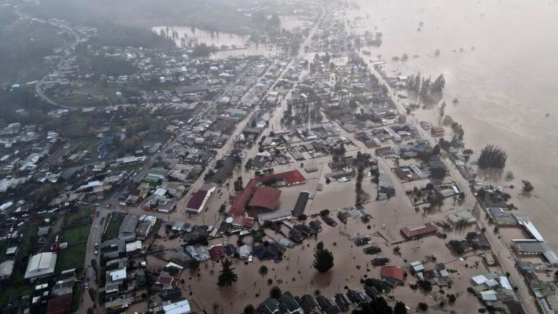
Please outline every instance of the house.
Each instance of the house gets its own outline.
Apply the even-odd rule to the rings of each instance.
[[[13,272],[15,262],[12,260],[7,260],[0,264],[0,280],[5,280],[10,278]]]
[[[252,247],[249,245],[245,244],[239,247],[239,249],[238,254],[239,252],[239,258],[245,260],[249,258],[249,257],[252,253]]]
[[[127,242],[134,241],[136,238],[136,229],[139,221],[139,217],[135,215],[126,215],[123,220],[119,229],[119,234],[118,238]]]
[[[72,294],[68,294],[57,298],[51,299],[48,302],[46,312],[48,314],[63,314],[69,312],[70,309],[72,304]]]
[[[404,272],[402,268],[394,266],[383,266],[381,270],[381,274],[382,278],[387,279],[395,280],[397,282],[402,285],[404,284]]]
[[[188,202],[186,207],[186,211],[196,213],[200,213],[204,208],[209,198],[216,188],[210,184],[206,184],[195,193],[192,196]]]
[[[218,261],[226,257],[225,251],[223,246],[221,245],[216,245],[209,249],[209,251],[210,259],[213,261]]]
[[[268,298],[258,307],[258,311],[264,314],[289,314],[289,313],[285,307],[277,300],[273,298]]]
[[[283,305],[286,309],[289,314],[304,314],[304,312],[293,296],[290,292],[285,292],[279,299],[279,300]]]
[[[28,264],[25,274],[24,278],[33,281],[37,279],[48,277],[54,273],[57,259],[57,254],[50,252],[43,252],[45,253],[40,253],[31,257]]]
[[[160,276],[158,278],[155,284],[159,286],[163,290],[167,290],[175,288],[178,284],[178,280],[174,277],[163,272],[162,272]]]
[[[188,300],[183,300],[178,302],[169,304],[163,306],[163,313],[166,314],[187,314],[192,313],[190,305]]]
[[[407,239],[414,239],[429,235],[434,234],[438,231],[436,226],[429,223],[426,223],[425,225],[418,227],[414,228],[404,227],[400,230],[401,234]]]
[[[52,296],[57,297],[72,294],[74,285],[76,281],[76,277],[71,277],[69,278],[68,278],[56,281],[56,282],[52,289]]]

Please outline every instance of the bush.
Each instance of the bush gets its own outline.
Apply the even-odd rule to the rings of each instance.
[[[418,308],[419,310],[424,312],[428,310],[429,306],[428,308],[428,305],[425,303],[422,302],[418,304]]]
[[[423,290],[427,292],[431,292],[433,288],[432,289],[432,284],[428,281],[423,280],[419,280],[418,282],[417,280],[417,285]]]
[[[268,273],[268,269],[267,266],[263,265],[259,268],[259,273],[263,276],[264,276]]]
[[[534,190],[534,186],[529,182],[531,181],[523,180],[522,181],[523,185],[523,189],[522,187],[523,192],[529,193],[533,191]]]
[[[277,286],[274,286],[270,291],[270,298],[280,299],[279,298],[281,297],[282,293],[281,289]]]
[[[253,305],[250,304],[248,305],[244,308],[243,314],[254,314],[256,313],[255,309]]]

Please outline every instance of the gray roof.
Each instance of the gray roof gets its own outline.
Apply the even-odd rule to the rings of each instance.
[[[43,252],[45,253],[40,253],[31,257],[28,264],[26,272],[24,278],[28,279],[51,274],[54,273],[56,263],[57,259],[57,254],[50,252]]]
[[[46,227],[40,227],[38,230],[37,235],[39,236],[43,236],[48,235],[50,227],[48,226],[44,226]]]
[[[69,294],[71,294],[73,290],[73,287],[76,281],[76,277],[72,277],[67,279],[57,281],[52,289],[52,293],[54,297],[58,297],[63,296]]]
[[[516,241],[515,244],[516,246],[518,251],[524,253],[543,253],[550,250],[548,246],[545,242],[525,241]]]
[[[0,278],[9,277],[11,276],[13,271],[14,266],[14,262],[13,260],[9,260],[0,264]]]
[[[139,217],[135,215],[126,215],[123,220],[121,225],[119,229],[119,232],[135,232],[139,219]]]

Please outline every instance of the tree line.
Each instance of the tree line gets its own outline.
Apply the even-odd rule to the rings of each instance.
[[[425,78],[421,77],[421,73],[419,71],[416,75],[412,75],[408,78],[406,83],[407,89],[415,92],[422,97],[425,97],[434,94],[443,92],[445,85],[445,79],[443,75],[444,74],[440,74],[436,80],[432,81],[431,77]]]

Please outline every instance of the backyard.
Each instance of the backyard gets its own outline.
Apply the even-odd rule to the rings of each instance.
[[[115,238],[118,236],[119,230],[122,220],[121,216],[116,214],[113,214],[109,220],[108,218],[108,225],[103,236],[103,239],[107,240],[108,239]]]
[[[91,226],[90,224],[86,224],[78,227],[68,228],[70,229],[65,229],[62,233],[62,241],[60,242],[67,242],[70,244],[74,243],[83,242],[87,240],[90,232]]]
[[[86,244],[77,244],[68,247],[68,248],[59,251],[56,269],[57,272],[75,268],[81,268],[84,266],[86,250]]]
[[[68,212],[65,216],[65,222],[66,226],[82,222],[86,217],[88,223],[89,221],[90,216],[94,213],[94,209],[92,208],[83,208],[85,209],[80,209],[76,211]]]

